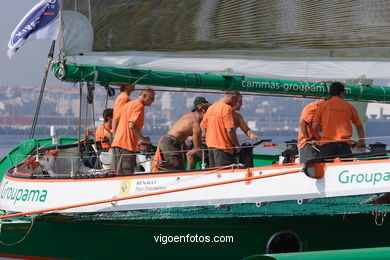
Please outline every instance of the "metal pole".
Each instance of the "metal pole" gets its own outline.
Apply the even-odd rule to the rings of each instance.
[[[82,105],[82,83],[80,80],[80,85],[79,100],[80,98],[79,102],[79,106],[78,123],[78,149],[80,153],[80,146],[81,130],[81,121]]]
[[[36,125],[38,120],[39,113],[43,97],[43,95],[47,79],[48,71],[54,54],[55,40],[53,40],[51,46],[48,56],[46,65],[44,75],[41,86],[40,93],[38,100],[37,106],[35,112],[31,130],[30,133],[29,139],[31,139],[34,137]]]

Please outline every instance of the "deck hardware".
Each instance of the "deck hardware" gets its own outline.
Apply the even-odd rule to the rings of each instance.
[[[253,178],[254,174],[253,173],[250,169],[251,168],[247,168],[247,172],[246,173],[245,178],[249,180],[245,181],[246,186],[247,185],[250,185],[252,183],[252,179],[250,178]]]
[[[117,205],[117,201],[111,201],[110,204],[114,207],[118,206]],[[112,200],[114,200],[118,197],[116,196],[114,196],[113,195]]]
[[[379,227],[380,226],[382,226],[384,222],[384,218],[385,218],[387,213],[385,212],[380,212],[377,207],[377,209],[373,211],[374,219],[375,224]],[[379,220],[381,221],[378,221]]]
[[[74,165],[72,157],[70,161],[71,163],[71,170],[70,174],[73,179],[74,175]]]

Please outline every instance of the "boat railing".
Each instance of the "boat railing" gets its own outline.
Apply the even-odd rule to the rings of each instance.
[[[109,152],[98,151],[94,146],[95,142],[89,141],[64,145],[40,147],[36,149],[26,157],[26,155],[17,155],[15,165],[8,173],[14,175],[32,177],[64,177],[99,176],[104,175],[109,173],[113,155]],[[148,173],[152,172],[152,163],[154,159],[155,151],[144,151],[136,153],[136,173]],[[206,169],[205,165],[207,154],[213,148],[202,148],[201,164],[201,168]],[[246,144],[240,149],[251,149],[262,143],[272,141],[269,139],[264,139],[251,144]],[[251,151],[252,163],[251,165],[240,164],[240,158],[236,159],[236,167],[242,168],[253,167],[253,151]],[[179,151],[164,151],[164,153],[179,153],[187,153],[189,150],[183,150]],[[168,169],[161,172],[168,172],[172,170]]]
[[[305,163],[302,169],[303,172],[309,177],[314,178],[318,178],[318,176],[317,176],[308,170],[308,169],[314,167],[312,166],[319,163],[334,162],[336,158],[337,159],[341,161],[353,161],[366,160],[383,159],[387,159],[389,158],[388,153],[390,153],[390,150],[383,150],[385,151],[377,152],[372,152],[356,153],[340,155],[324,156],[314,158],[307,161]]]

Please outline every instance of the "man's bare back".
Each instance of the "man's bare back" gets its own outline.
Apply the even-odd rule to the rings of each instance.
[[[197,113],[190,113],[184,114],[181,118],[176,121],[167,134],[170,135],[174,136],[178,142],[183,143],[190,136],[197,135],[201,133],[200,122],[200,114],[196,112]]]
[[[206,111],[209,105],[210,104],[204,104],[196,113],[188,113],[184,115],[176,121],[167,134],[163,136],[160,140],[158,147],[159,152],[156,151],[155,160],[161,160],[160,164],[155,166],[159,171],[160,169],[167,170],[184,170],[185,164],[183,150],[183,144],[188,137],[192,136],[194,145],[194,149],[187,152],[187,158],[193,159],[194,154],[201,156],[201,151],[202,147],[201,140],[201,133],[200,122]],[[189,160],[189,168],[194,166],[193,160]]]

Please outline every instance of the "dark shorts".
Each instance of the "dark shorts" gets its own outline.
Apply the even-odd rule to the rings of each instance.
[[[316,158],[319,156],[319,152],[313,148],[314,147],[310,144],[306,144],[304,147],[299,149],[299,158],[301,163],[305,163],[307,161],[311,159]]]
[[[112,148],[113,154],[111,166],[111,170],[116,173],[125,174],[130,174],[134,173],[134,171],[136,163],[136,156],[135,152],[130,151],[119,147],[114,147]]]
[[[211,149],[209,152],[209,167],[215,167],[229,165],[235,163],[235,157],[234,155],[215,148],[211,148]]]
[[[328,156],[339,155],[352,154],[351,149],[349,144],[344,142],[332,142],[320,146],[319,148],[320,150],[320,156]]]
[[[174,136],[168,135],[164,135],[166,136],[163,136],[159,145],[160,147],[161,155],[163,159],[164,162],[160,165],[161,169],[168,170],[184,170],[185,167],[183,150],[182,149],[182,144],[177,141]]]

